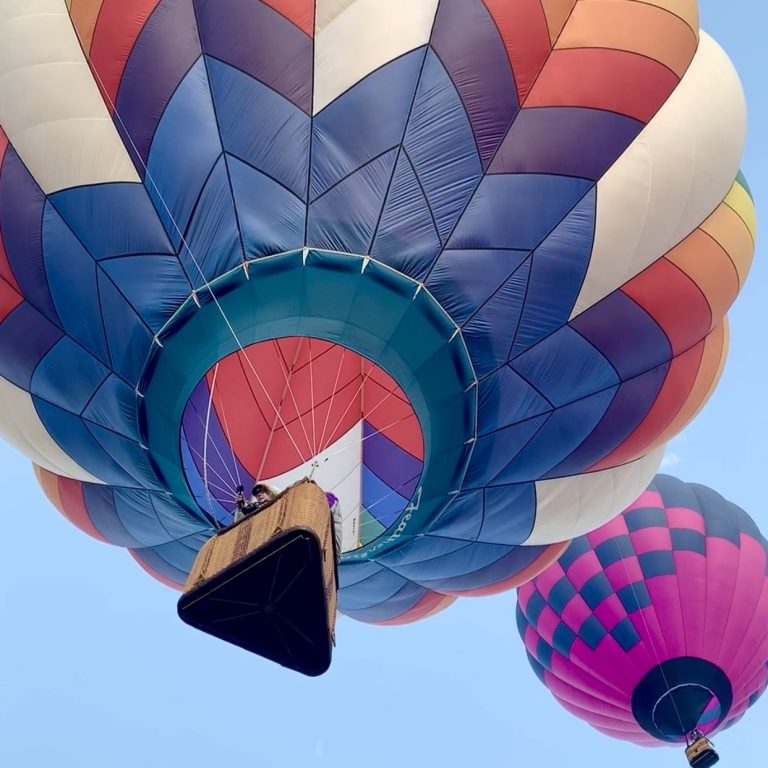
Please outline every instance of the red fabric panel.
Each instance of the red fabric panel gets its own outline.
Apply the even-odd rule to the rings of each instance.
[[[110,543],[96,528],[89,517],[83,495],[82,482],[69,478],[59,477],[58,482],[59,493],[62,504],[59,509],[69,521],[82,531],[94,538],[105,543]]]
[[[653,444],[658,436],[663,432],[685,403],[697,377],[706,342],[702,341],[688,351],[673,359],[663,385],[653,405],[645,418],[628,438],[614,451],[598,463],[590,467],[588,471],[595,471],[623,464],[640,456]]]
[[[0,230],[0,323],[22,300],[21,292],[9,264],[3,241],[2,230]],[[2,177],[2,165],[8,145],[7,136],[0,129],[0,181]]]
[[[454,597],[448,596],[433,592],[428,592],[419,602],[410,609],[401,615],[387,620],[370,623],[382,626],[387,626],[400,625],[414,622],[420,620],[436,613],[447,607],[455,601]]]
[[[712,320],[710,307],[705,297],[697,285],[683,272],[665,258],[661,258],[626,284],[621,290],[652,316],[663,330],[670,342],[675,356],[703,340],[711,330]]]
[[[626,115],[647,123],[659,109],[678,84],[677,76],[661,64],[640,55],[624,51],[592,49],[563,49],[553,51],[526,100],[525,107],[550,106],[576,106],[607,110]]]
[[[160,0],[133,0],[129,2],[122,0],[104,0],[94,31],[90,54],[91,67],[97,74],[96,80],[105,96],[105,101],[111,114],[114,110],[114,106],[125,66],[135,43],[148,18],[159,4]]]
[[[128,551],[133,558],[139,565],[142,569],[152,577],[166,586],[179,591],[183,591],[184,585],[171,580],[151,567],[133,550],[129,549]]]
[[[264,4],[271,7],[283,15],[301,29],[309,36],[313,36],[314,30],[314,22],[315,0],[262,0]]]
[[[538,74],[544,65],[551,51],[550,36],[546,18],[539,0],[484,0],[486,6],[501,34],[514,73],[518,96],[521,103],[525,100]]]
[[[380,431],[390,440],[420,461],[424,460],[424,448],[421,428],[412,407],[399,387],[390,376],[377,367],[366,381],[363,396],[364,418],[374,429]]]

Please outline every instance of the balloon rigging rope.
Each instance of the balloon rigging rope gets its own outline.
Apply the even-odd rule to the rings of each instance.
[[[684,737],[687,736],[680,711],[679,711],[673,690],[666,675],[652,634],[640,604],[639,597],[627,566],[626,559],[623,554],[615,537],[614,542],[623,567],[636,604],[647,635],[659,670],[661,674],[666,690],[670,697],[682,732]],[[660,632],[661,628],[659,624]]]
[[[205,418],[205,426],[203,448],[203,470],[204,476],[203,478],[209,512],[213,520],[218,521],[213,512],[212,500],[208,480],[208,471],[209,467],[207,455],[209,436],[209,428],[211,411],[214,392],[219,369],[219,364],[217,363],[214,368],[213,377],[210,389]]]

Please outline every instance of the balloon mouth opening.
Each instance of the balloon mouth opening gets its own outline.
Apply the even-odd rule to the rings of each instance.
[[[733,691],[729,678],[719,667],[701,658],[689,657],[680,657],[662,662],[648,672],[635,689],[632,698],[632,711],[639,725],[652,736],[661,741],[671,743],[683,743],[691,732],[697,730],[706,735],[713,733],[727,717],[733,701]]]
[[[337,497],[342,517],[342,548],[346,553],[377,539],[400,517],[419,485],[424,464],[424,436],[412,403],[392,376],[370,359],[340,344],[307,336],[289,336],[256,342],[227,355],[211,366],[193,389],[182,414],[180,440],[183,469],[190,490],[200,508],[224,525],[233,521],[236,486],[243,485],[247,496],[255,483],[263,482],[282,488],[310,475],[323,489]]]

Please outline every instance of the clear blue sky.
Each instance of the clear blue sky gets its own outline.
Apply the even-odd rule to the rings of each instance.
[[[547,768],[562,765],[566,751],[577,750],[574,766],[685,766],[685,758],[676,750],[647,751],[604,738],[561,710],[530,671],[514,625],[514,595],[460,601],[449,610],[423,623],[401,628],[369,627],[341,617],[335,661],[328,675],[308,680],[190,630],[175,617],[176,594],[147,577],[125,552],[95,542],[74,529],[49,506],[38,489],[28,462],[4,445],[0,447],[0,480],[5,491],[3,518],[6,524],[0,547],[0,764],[19,768],[82,768],[243,766],[281,768],[330,764],[336,766],[537,766]],[[766,343],[767,250],[760,245],[751,278],[731,314],[732,350],[721,385],[695,423],[670,445],[668,470],[688,481],[706,483],[746,509],[768,534],[764,486],[768,417]],[[764,0],[700,0],[702,25],[726,48],[741,74],[750,107],[750,132],[744,167],[760,212],[768,211],[768,89],[765,82],[764,31],[768,23],[768,7]],[[716,740],[725,765],[766,764],[757,747],[768,720],[768,702],[763,700],[733,729]]]

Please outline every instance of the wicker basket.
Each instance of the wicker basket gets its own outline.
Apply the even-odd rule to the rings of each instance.
[[[273,502],[212,537],[198,553],[179,604],[179,614],[184,621],[195,627],[294,669],[313,675],[322,673],[330,663],[331,646],[334,642],[337,583],[337,555],[335,551],[333,523],[325,493],[312,481],[303,481],[280,494]]]

